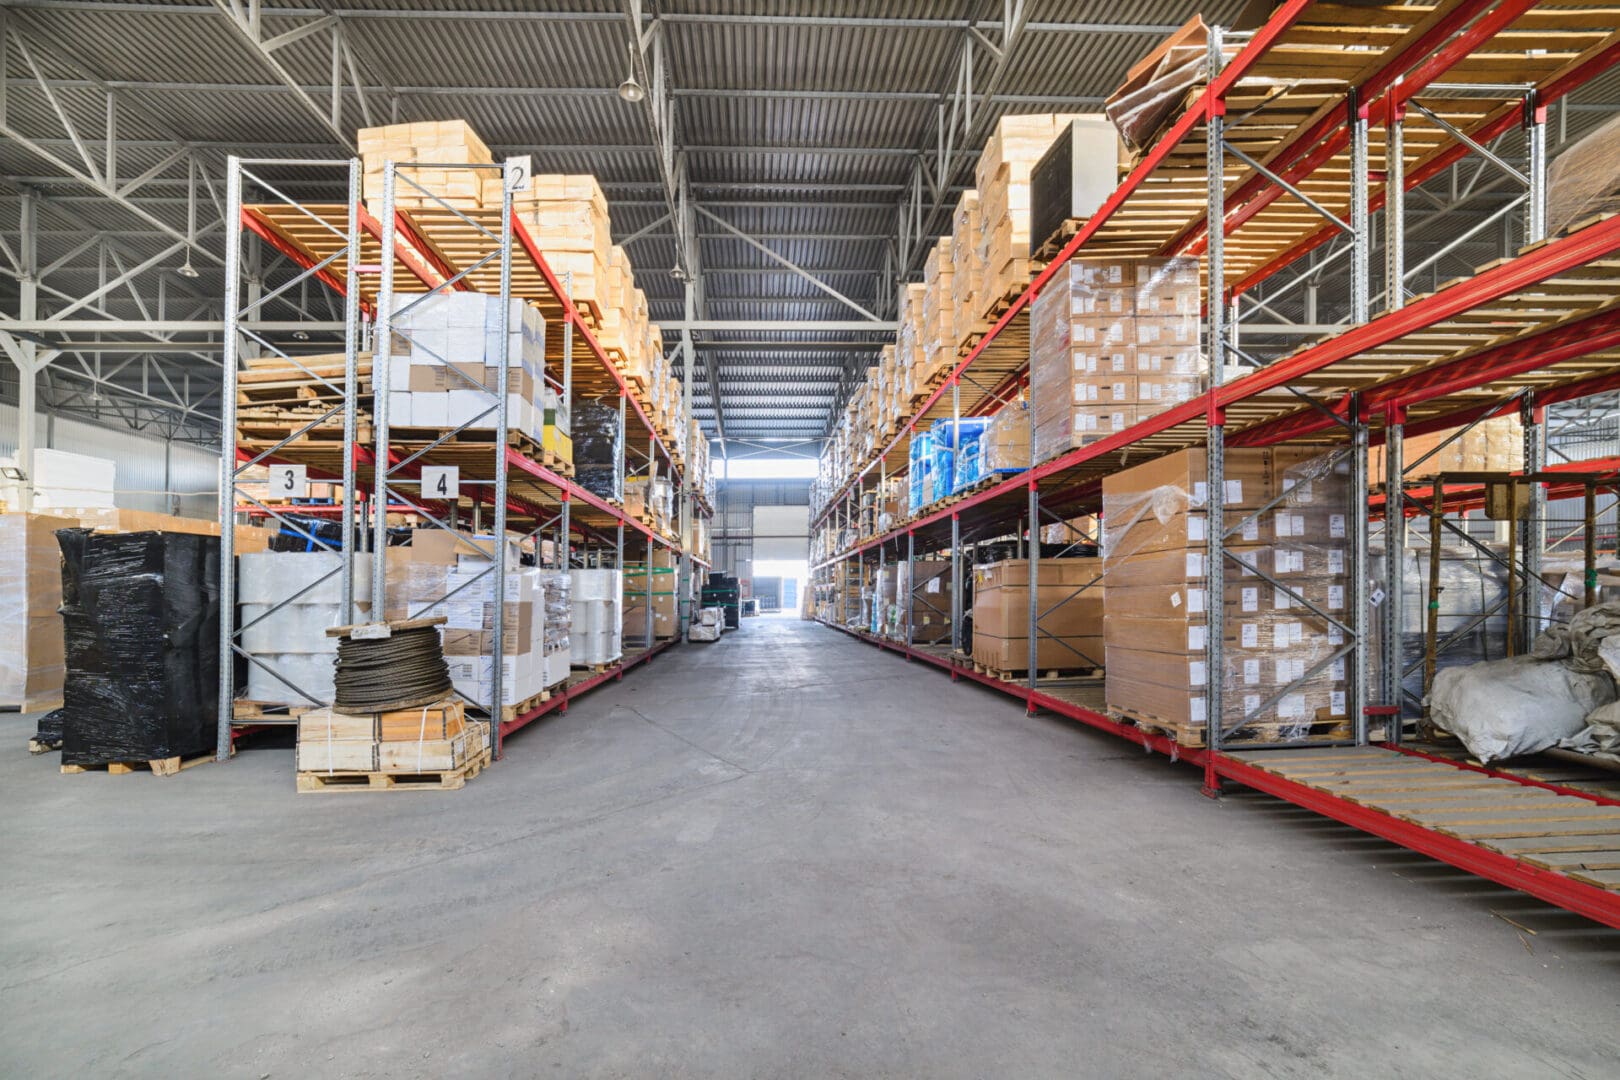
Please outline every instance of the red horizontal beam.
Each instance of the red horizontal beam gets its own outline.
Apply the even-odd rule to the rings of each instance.
[[[939,387],[933,391],[911,419],[872,460],[838,489],[812,524],[819,525],[830,511],[870,469],[909,436],[916,425],[951,385],[1028,305],[1064,263],[1068,262],[1125,203],[1189,134],[1203,121],[1210,108],[1269,51],[1272,45],[1309,7],[1311,0],[1288,0],[1277,9],[1236,57],[1180,116],[1098,209],[1024,290]]]
[[[1366,414],[1379,414],[1393,407],[1409,407],[1444,396],[1486,386],[1491,383],[1612,348],[1620,348],[1620,309],[1611,309],[1401,377],[1363,393],[1362,406]],[[1303,409],[1234,434],[1229,443],[1236,446],[1267,446],[1333,429],[1336,423],[1317,410]],[[1348,403],[1342,401],[1328,409],[1342,418],[1348,416]],[[1497,406],[1485,406],[1486,413]]]
[[[1585,884],[1564,875],[1540,869],[1484,847],[1446,835],[1262,770],[1225,755],[1216,755],[1214,769],[1220,775],[1489,880],[1526,893],[1610,927],[1620,928],[1620,893]]]
[[[1470,0],[1457,6],[1357,88],[1361,109],[1371,109],[1376,99],[1395,84],[1396,77],[1407,74],[1392,96],[1399,101],[1408,100],[1532,6],[1535,0],[1510,0],[1460,33],[1461,29],[1488,8],[1492,0]],[[1349,142],[1348,115],[1337,109],[1324,114],[1307,131],[1267,165],[1271,170],[1293,183],[1299,182],[1341,152]],[[1257,171],[1241,184],[1226,201],[1224,232],[1230,235],[1281,196],[1285,190]],[[1166,248],[1169,254],[1202,254],[1207,247],[1207,218]]]
[[[1494,851],[1345,800],[1327,792],[1277,776],[1228,755],[1183,746],[1130,725],[1121,724],[1084,707],[1036,691],[1032,693],[1024,685],[983,678],[969,668],[950,664],[956,675],[972,677],[1005,694],[1197,766],[1211,766],[1218,775],[1505,886],[1513,888],[1603,924],[1620,929],[1620,894],[1586,884],[1564,875],[1540,869]],[[935,659],[891,642],[818,619],[825,625],[894,652]]]
[[[395,211],[396,251],[400,259],[418,280],[431,288],[437,288],[454,278],[457,271],[444,260],[422,236],[412,220],[402,211]],[[359,210],[361,225],[381,243],[382,225],[362,206]],[[457,291],[471,291],[471,285],[464,279],[456,282],[450,287]],[[403,235],[403,244],[398,238]]]
[[[1578,62],[1538,90],[1537,97],[1542,106],[1556,101],[1620,63],[1620,33],[1615,40],[1595,48],[1585,59]],[[1232,288],[1233,294],[1243,293],[1339,235],[1337,227],[1325,226],[1238,281]],[[1466,158],[1473,151],[1466,144],[1452,143],[1439,153],[1406,172],[1403,190],[1411,190]],[[1470,134],[1476,142],[1486,144],[1521,123],[1522,110],[1516,103],[1502,107],[1497,114]],[[1369,198],[1369,212],[1376,212],[1387,204],[1387,190],[1380,190]]]

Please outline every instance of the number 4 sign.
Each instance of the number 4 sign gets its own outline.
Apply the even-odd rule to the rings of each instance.
[[[308,484],[306,467],[302,465],[278,465],[271,466],[271,476],[270,493],[273,498],[284,499],[308,498]]]
[[[423,466],[421,476],[423,498],[433,500],[453,500],[459,496],[459,468],[452,466]]]

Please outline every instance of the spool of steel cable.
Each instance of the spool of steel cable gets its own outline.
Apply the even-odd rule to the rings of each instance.
[[[385,623],[335,628],[327,632],[340,638],[335,663],[335,710],[342,713],[363,714],[429,705],[451,694],[452,686],[437,626],[446,620],[442,617],[390,624]]]

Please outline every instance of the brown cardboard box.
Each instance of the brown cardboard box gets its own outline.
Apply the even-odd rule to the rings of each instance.
[[[1137,377],[1129,374],[1093,376],[1076,378],[1073,382],[1073,404],[1092,406],[1134,405],[1137,400]]]
[[[1104,476],[1102,488],[1106,515],[1111,498],[1129,503],[1139,501],[1142,495],[1163,487],[1178,489],[1187,494],[1190,506],[1203,506],[1207,495],[1205,450],[1188,449]],[[1276,451],[1265,449],[1229,448],[1225,456],[1225,503],[1228,508],[1241,507],[1255,509],[1264,506],[1274,493]]]
[[[1112,349],[1117,346],[1131,344],[1140,338],[1133,338],[1133,328],[1135,321],[1131,317],[1109,316],[1081,316],[1073,316],[1070,322],[1070,343],[1074,346],[1082,346],[1092,349]]]
[[[1184,315],[1138,316],[1135,320],[1135,342],[1140,346],[1156,349],[1171,347],[1198,346],[1200,325],[1196,314]]]
[[[1207,516],[1204,512],[1185,509],[1185,500],[1172,490],[1162,489],[1157,493],[1128,503],[1122,496],[1105,522],[1102,540],[1105,558],[1112,559],[1167,550],[1202,549],[1208,540]],[[1227,528],[1237,530],[1224,539],[1227,547],[1248,547],[1260,544],[1266,534],[1260,519],[1245,520],[1252,511],[1230,510],[1226,516]]]
[[[1134,344],[1122,343],[1101,347],[1077,348],[1071,351],[1072,369],[1075,376],[1096,377],[1131,375],[1136,374],[1136,348]]]
[[[1119,434],[1137,422],[1135,405],[1112,405],[1093,407],[1074,407],[1071,414],[1073,438],[1072,445],[1080,446]]]
[[[1107,563],[1107,580],[1110,588],[1153,585],[1172,585],[1201,582],[1208,576],[1208,560],[1205,550],[1201,546],[1134,553],[1120,558],[1110,558]],[[1246,579],[1260,581],[1253,568],[1270,566],[1266,547],[1240,547],[1228,544],[1225,575],[1228,580]]]
[[[1101,638],[1103,605],[1100,560],[1093,558],[1042,559],[1038,570],[1037,607],[1044,613],[1039,626],[1044,632],[1060,637]],[[974,568],[973,632],[976,659],[980,637],[1026,641],[1029,609],[1028,560],[1006,560]],[[1012,671],[1023,667],[1023,660],[1011,667]]]
[[[1104,664],[1104,645],[1101,636],[1064,636],[1054,639],[1043,635],[1037,643],[1037,669],[1052,670],[1099,667]],[[1015,672],[1028,670],[1028,649],[1027,634],[1009,638],[981,634],[975,626],[972,642],[972,655],[975,662],[998,671]]]
[[[1196,346],[1152,345],[1139,345],[1134,346],[1135,369],[1138,375],[1171,376],[1181,376],[1197,378],[1201,381],[1207,376],[1207,364],[1203,355]]]

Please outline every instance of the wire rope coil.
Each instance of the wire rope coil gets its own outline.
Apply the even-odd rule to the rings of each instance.
[[[342,635],[338,644],[334,682],[334,708],[341,713],[360,714],[427,706],[451,694],[452,685],[437,627],[430,625],[393,629],[385,636]]]

